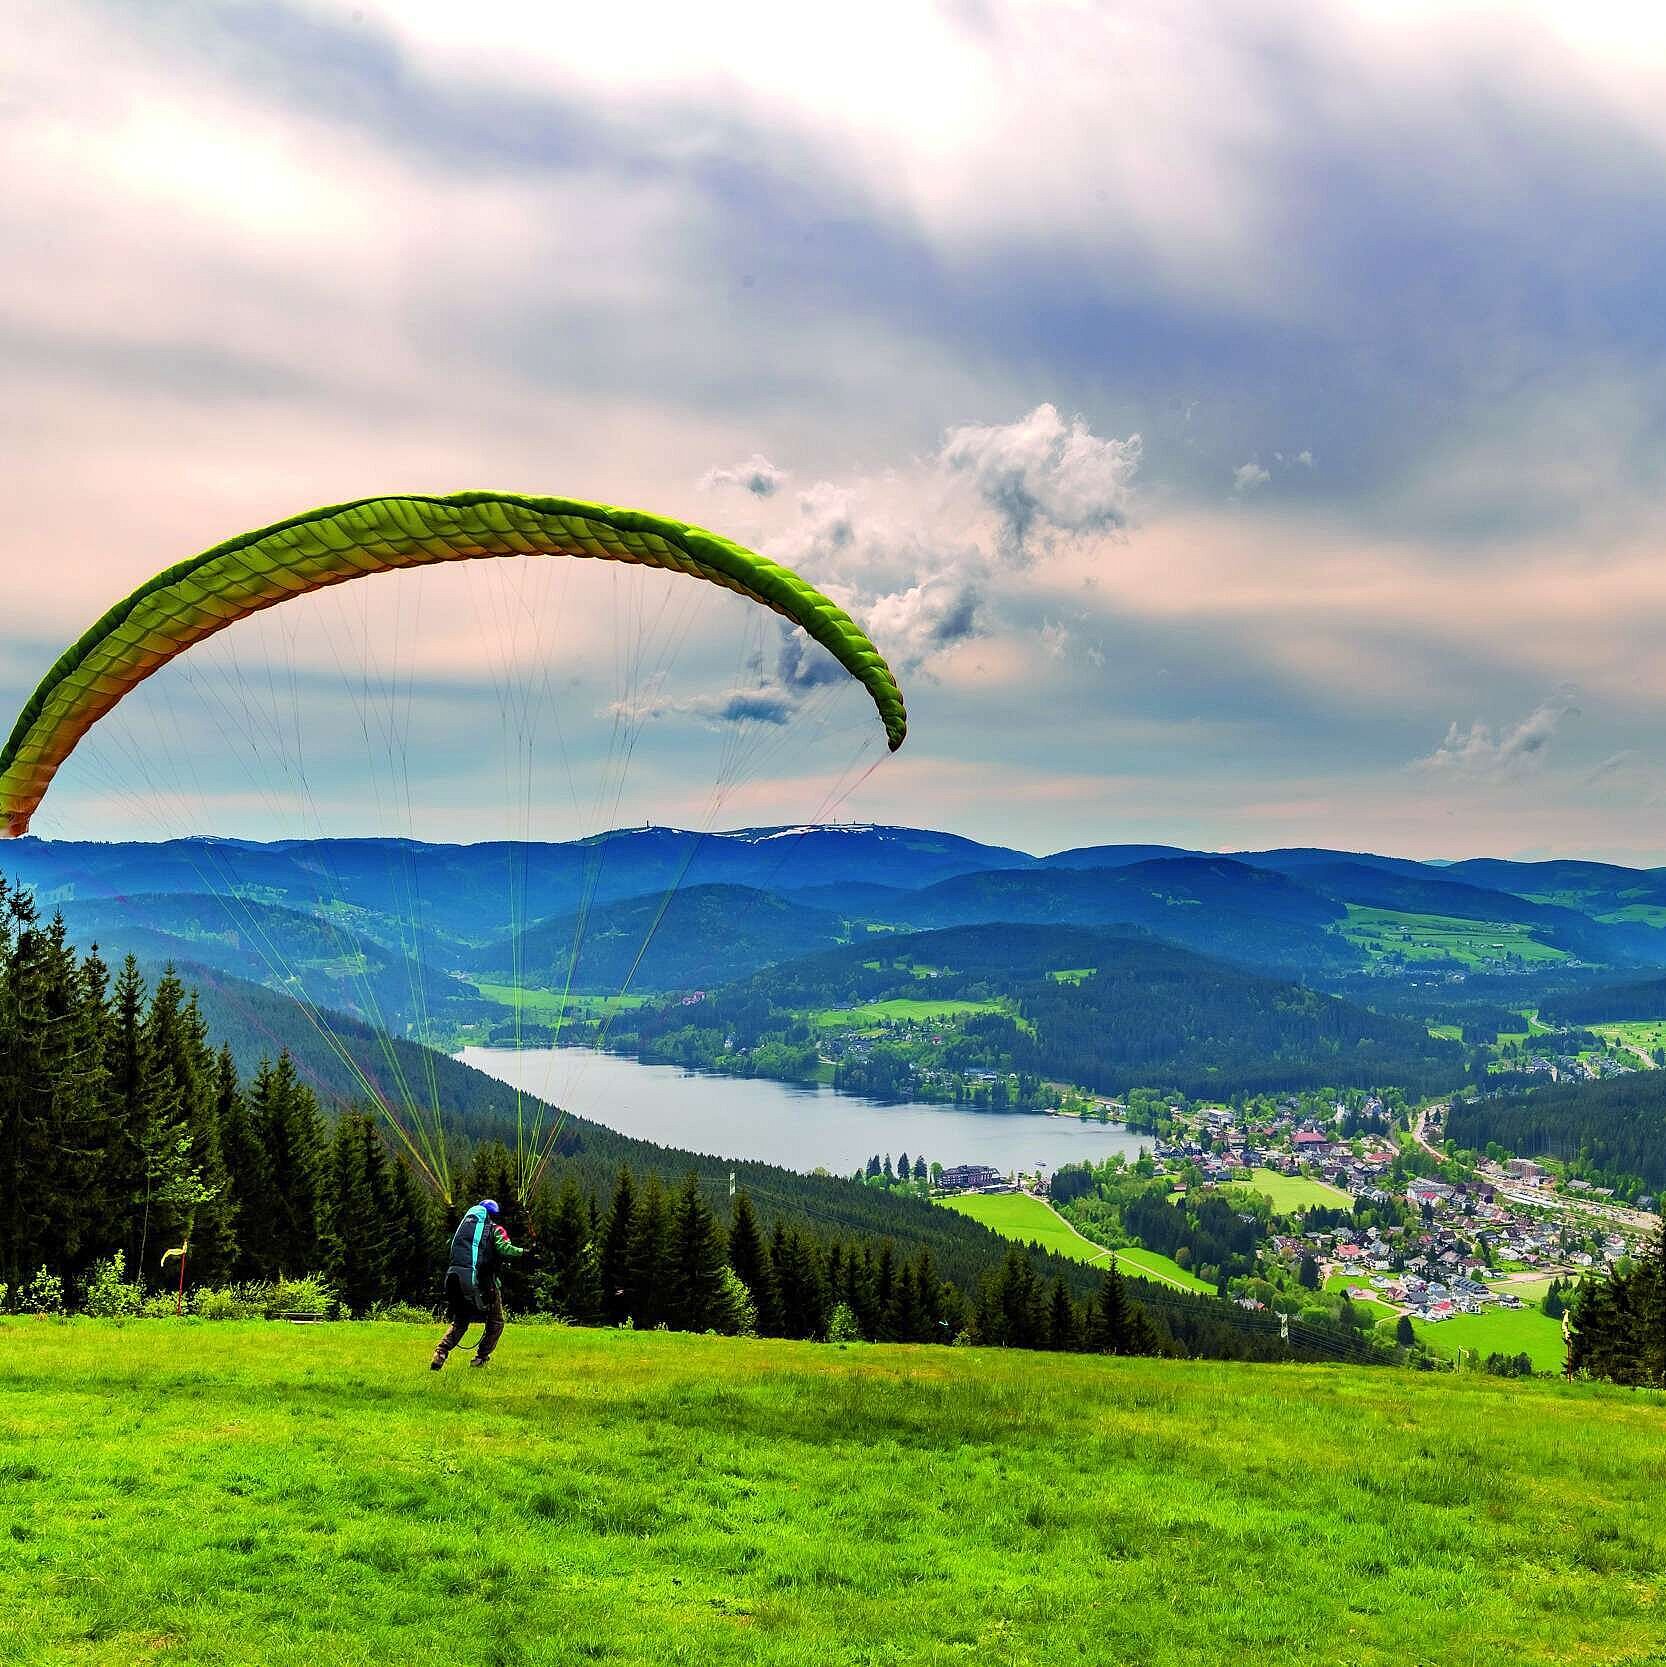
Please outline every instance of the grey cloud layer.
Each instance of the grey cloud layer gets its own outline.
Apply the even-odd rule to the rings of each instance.
[[[911,680],[921,753],[1066,776],[1085,768],[1051,720],[1059,696],[1102,740],[1093,768],[1136,778],[1153,815],[1186,802],[1256,842],[1233,771],[1265,778],[1254,815],[1307,814],[1298,836],[1381,825],[1385,801],[1429,830],[1471,784],[1499,805],[1531,787],[1561,819],[1530,837],[1594,838],[1581,795],[1637,793],[1666,701],[1658,466],[1666,446],[1665,133],[1642,50],[1584,40],[1562,10],[1444,8],[1406,19],[1320,4],[1003,5],[774,14],[738,50],[685,11],[651,29],[595,7],[560,30],[419,6],[118,7],[29,3],[15,33],[17,95],[0,106],[0,330],[10,427],[0,470],[22,532],[0,569],[11,598],[0,679],[20,699],[37,649],[150,570],[247,524],[379,486],[503,484],[646,502],[764,543],[853,606]],[[717,717],[784,716],[827,674],[820,655],[788,637],[746,686],[703,697]],[[934,58],[929,79],[870,46],[898,26]],[[1084,839],[1133,812],[1110,788],[1082,808]],[[1580,723],[1542,695],[1570,677],[1582,686]],[[33,552],[60,551],[61,579],[43,587]],[[936,784],[898,811],[935,821]],[[1502,815],[1474,838],[1513,838]]]

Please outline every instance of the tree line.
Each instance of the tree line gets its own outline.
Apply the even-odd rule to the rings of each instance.
[[[1629,1386],[1666,1388],[1666,1232],[1661,1232],[1646,1258],[1614,1268],[1605,1279],[1581,1281],[1569,1304],[1565,1324],[1569,1337],[1568,1372],[1603,1378]]]

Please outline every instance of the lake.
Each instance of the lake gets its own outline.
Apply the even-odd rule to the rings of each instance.
[[[924,1103],[884,1103],[834,1092],[830,1087],[725,1077],[578,1047],[520,1050],[469,1046],[457,1056],[462,1062],[578,1115],[635,1138],[720,1157],[761,1161],[796,1170],[849,1174],[874,1154],[924,1156],[928,1162],[987,1164],[1002,1172],[1044,1170],[1120,1152],[1133,1159],[1148,1140],[1119,1126],[1037,1113],[990,1114]]]

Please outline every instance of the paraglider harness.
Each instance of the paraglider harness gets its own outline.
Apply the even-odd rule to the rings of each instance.
[[[502,1259],[523,1254],[495,1219],[500,1209],[494,1200],[483,1200],[466,1211],[453,1236],[445,1288],[448,1317],[483,1321],[489,1319],[497,1265]]]

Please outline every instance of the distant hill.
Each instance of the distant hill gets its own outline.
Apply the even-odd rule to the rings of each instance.
[[[56,906],[77,943],[98,945],[105,960],[115,962],[130,953],[146,965],[192,964],[284,991],[293,983],[314,1003],[402,1032],[413,1014],[442,1015],[455,1022],[489,1016],[494,1009],[452,978],[442,963],[451,957],[444,945],[399,945],[395,921],[356,910],[284,907],[222,895],[180,893],[65,901]]]
[[[1304,847],[1223,856],[1152,844],[1084,845],[1043,857],[933,831],[874,825],[749,828],[708,835],[655,827],[624,829],[589,841],[458,846],[371,838],[256,843],[202,839],[158,844],[16,841],[0,852],[0,868],[34,890],[41,904],[68,908],[75,926],[153,960],[175,955],[276,985],[293,971],[317,1000],[380,1016],[393,1029],[462,1015],[470,996],[449,973],[508,972],[514,932],[525,933],[526,963],[545,984],[565,983],[577,916],[586,910],[597,935],[577,968],[582,989],[619,989],[653,920],[660,924],[633,981],[647,991],[723,982],[863,932],[998,923],[1140,927],[1185,948],[1259,970],[1333,984],[1363,973],[1415,980],[1429,966],[1467,975],[1507,969],[1520,981],[1505,999],[1534,1006],[1561,956],[1615,977],[1666,964],[1666,873],[1587,863],[1525,864],[1478,859],[1446,865]],[[364,955],[362,972],[336,952],[263,954],[258,934],[241,930],[244,911],[270,910],[280,941],[302,945],[322,921]],[[1489,965],[1487,935],[1379,918],[1351,936],[1349,908],[1505,925],[1515,934]],[[1560,956],[1523,955],[1535,943]]]
[[[1255,869],[1226,857],[1188,857],[1148,861],[1112,869],[1000,870],[946,880],[898,901],[895,920],[922,928],[996,921],[1141,926],[1175,943],[1254,966],[1312,968],[1355,964],[1358,953],[1329,929],[1346,917],[1344,906],[1273,872]]]
[[[942,1062],[957,1068],[988,1064],[1077,1083],[1107,1093],[1141,1085],[1220,1094],[1325,1085],[1443,1087],[1462,1078],[1465,1054],[1458,1044],[1432,1039],[1420,1024],[1198,955],[1141,934],[1059,926],[1002,924],[951,928],[856,944],[777,967],[708,998],[693,1023],[749,1041],[790,1030],[789,1015],[862,1006],[899,997],[1004,1001],[1008,1010],[971,1018]],[[691,1027],[686,1010],[639,1014],[636,1033],[643,1040]]]
[[[479,974],[504,974],[517,965],[524,981],[537,985],[561,985],[570,974],[574,990],[604,993],[620,990],[628,978],[633,989],[645,991],[683,990],[730,982],[775,962],[791,959],[845,940],[849,936],[845,917],[766,891],[736,885],[694,885],[669,895],[640,897],[598,906],[585,917],[565,916],[543,922],[514,937],[500,939],[463,955],[461,965]]]

